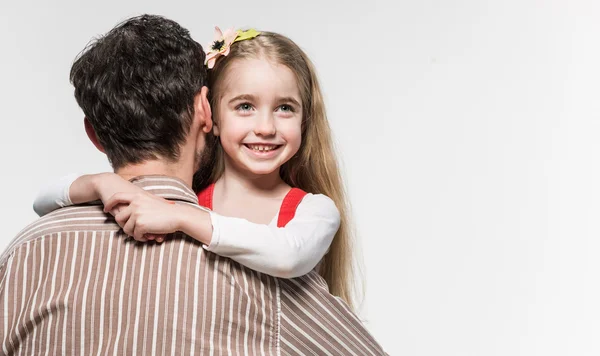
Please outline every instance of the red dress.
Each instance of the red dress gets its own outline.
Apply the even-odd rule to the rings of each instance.
[[[298,206],[307,193],[300,189],[296,188],[291,188],[284,198],[281,205],[278,216],[277,227],[285,227],[289,221],[291,221],[294,217]],[[209,209],[212,210],[213,208],[214,182],[202,191],[198,193],[198,200],[200,205]]]

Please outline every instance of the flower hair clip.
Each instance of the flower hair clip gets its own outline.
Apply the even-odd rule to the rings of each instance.
[[[245,31],[239,30],[234,30],[233,28],[227,29],[224,33],[217,27],[215,27],[215,39],[208,47],[209,49],[206,53],[206,64],[210,70],[213,68],[216,61],[220,56],[226,56],[229,54],[231,45],[236,42],[251,39],[256,37],[261,33],[254,29],[250,29]]]

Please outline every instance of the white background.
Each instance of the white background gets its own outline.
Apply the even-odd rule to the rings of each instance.
[[[329,114],[343,162],[366,267],[367,292],[361,315],[374,335],[392,355],[600,355],[600,156],[600,3],[596,1],[494,1],[484,0],[364,1],[360,3],[321,1],[122,1],[39,1],[2,1],[0,8],[0,135],[2,202],[0,249],[4,248],[16,233],[35,218],[31,205],[37,189],[45,182],[71,172],[98,172],[110,169],[106,161],[88,141],[67,75],[73,60],[92,37],[104,33],[126,17],[146,12],[162,14],[183,24],[202,45],[212,39],[214,25],[258,28],[284,33],[301,45],[315,62],[326,97]]]

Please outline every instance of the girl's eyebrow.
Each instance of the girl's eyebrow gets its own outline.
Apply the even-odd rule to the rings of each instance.
[[[242,94],[236,96],[229,100],[228,104],[230,104],[234,102],[243,100],[252,101],[257,101],[257,97],[251,94]],[[277,102],[280,103],[292,103],[300,107],[301,107],[301,104],[294,98],[290,96],[286,96],[288,97],[282,97],[278,98]]]
[[[285,103],[290,102],[300,107],[301,107],[301,105],[295,98],[291,97],[282,97],[278,99],[278,103]]]
[[[256,97],[250,94],[242,94],[230,99],[228,103],[231,104],[231,103],[236,101],[243,100],[253,101],[257,98]]]

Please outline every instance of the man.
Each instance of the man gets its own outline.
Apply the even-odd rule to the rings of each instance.
[[[314,272],[297,279],[278,279],[251,270],[229,259],[205,251],[197,241],[178,232],[162,244],[148,243],[139,244],[125,237],[110,215],[106,215],[99,204],[60,209],[35,222],[20,233],[0,259],[0,354],[105,354],[186,354],[283,355],[300,354],[323,355],[377,355],[385,354],[344,302],[329,294],[323,280]],[[156,16],[145,15],[124,22],[88,48],[74,64],[71,73],[76,99],[86,115],[86,130],[93,143],[106,154],[116,172],[152,193],[180,204],[199,204],[191,186],[194,172],[199,168],[206,133],[211,129],[211,112],[208,104],[203,50],[178,23]]]

